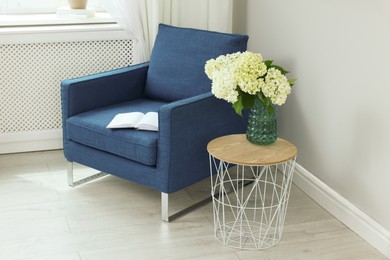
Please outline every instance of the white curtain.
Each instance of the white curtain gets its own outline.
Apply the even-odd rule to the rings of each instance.
[[[233,0],[103,0],[108,11],[117,22],[123,27],[129,38],[134,40],[134,48],[133,57],[134,63],[140,63],[149,59],[151,50],[157,33],[159,23],[163,23],[175,26],[195,28],[229,33],[232,29],[232,18]]]
[[[232,31],[232,22],[233,0],[172,0],[172,9],[171,16],[173,25],[184,27],[190,27],[228,33]]]
[[[140,63],[146,61],[149,57],[149,52],[145,40],[143,25],[144,21],[143,21],[146,16],[146,11],[144,3],[144,0],[104,0],[104,5],[107,10],[116,21],[122,26],[129,38],[133,40],[133,61],[135,64]]]

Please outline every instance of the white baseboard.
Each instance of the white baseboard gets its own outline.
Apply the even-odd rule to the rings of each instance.
[[[62,142],[62,129],[52,129],[54,130],[49,130],[34,132],[10,133],[4,134],[0,134],[0,154],[14,153],[34,151],[61,149],[63,147]]]
[[[370,217],[316,177],[297,163],[295,169],[294,183],[309,196],[330,213],[383,254],[390,259],[390,232]]]

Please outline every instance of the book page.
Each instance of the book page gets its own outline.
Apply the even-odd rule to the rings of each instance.
[[[145,114],[145,115],[140,121],[137,126],[139,130],[157,131],[158,131],[158,113],[156,112],[149,112]]]
[[[113,119],[107,126],[107,128],[135,128],[137,127],[139,122],[142,118],[144,115],[143,113],[139,112],[131,112],[129,113],[121,113],[116,115]]]

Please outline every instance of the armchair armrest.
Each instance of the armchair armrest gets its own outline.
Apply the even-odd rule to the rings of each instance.
[[[217,99],[210,93],[206,93],[200,95],[168,104],[161,107],[159,113],[158,167],[160,167],[162,182],[167,184],[166,190],[167,194],[176,191],[183,187],[201,180],[209,176],[209,159],[207,151],[207,146],[208,142],[217,137],[223,135],[241,133],[245,132],[246,123],[246,119],[239,116],[235,113],[230,104],[225,101]]]
[[[136,65],[110,71],[74,79],[68,79],[61,82],[61,92],[62,114],[64,120],[73,115],[93,109],[98,107],[105,106],[130,100],[143,96],[144,89],[148,67],[148,63],[145,63]]]

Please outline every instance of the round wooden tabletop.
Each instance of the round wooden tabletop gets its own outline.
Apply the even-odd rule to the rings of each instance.
[[[291,143],[279,137],[275,143],[268,145],[258,145],[250,143],[246,138],[246,134],[236,134],[234,135],[229,135],[220,137],[213,140],[208,143],[207,148],[209,154],[216,158],[226,162],[243,165],[257,166],[266,165],[272,165],[288,161],[295,158],[297,154],[297,148]]]

